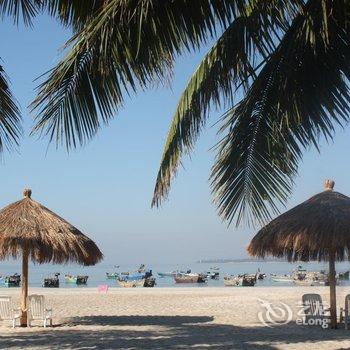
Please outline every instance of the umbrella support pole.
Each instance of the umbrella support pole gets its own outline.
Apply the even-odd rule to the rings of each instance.
[[[27,326],[27,307],[28,285],[28,269],[29,251],[27,247],[25,247],[24,249],[23,247],[22,264],[22,274],[21,279],[22,277],[21,283],[22,287],[21,294],[21,313],[20,324],[23,328]]]
[[[331,328],[335,329],[336,327],[337,329],[337,320],[336,299],[336,281],[335,260],[335,255],[334,253],[330,255],[329,260],[329,274],[330,294],[330,304],[331,324]]]

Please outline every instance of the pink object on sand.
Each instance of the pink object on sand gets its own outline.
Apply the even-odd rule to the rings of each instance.
[[[103,285],[99,285],[98,288],[98,292],[100,292],[107,293],[108,289],[108,285],[104,284]]]

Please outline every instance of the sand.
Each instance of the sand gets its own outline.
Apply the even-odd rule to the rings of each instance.
[[[324,329],[318,326],[297,325],[295,320],[299,318],[298,313],[301,296],[305,293],[319,293],[328,302],[328,287],[259,287],[245,288],[223,287],[219,288],[205,287],[197,288],[142,288],[130,289],[112,288],[105,294],[99,294],[95,288],[59,289],[31,289],[30,294],[44,294],[48,306],[52,306],[54,327],[44,329],[39,323],[31,328],[11,328],[8,321],[0,321],[0,349],[328,349],[350,349],[350,330],[340,329],[336,330]],[[285,325],[283,321],[288,317],[288,312],[278,319],[278,324],[271,323],[263,324],[259,319],[259,311],[266,320],[266,314],[260,300],[272,303],[282,302],[287,305],[278,305],[291,313],[292,320]],[[338,292],[338,307],[343,306],[345,295],[350,293],[350,287],[339,287]],[[1,289],[1,295],[12,295],[17,306],[19,302],[19,289]],[[274,311],[281,314],[283,309]]]

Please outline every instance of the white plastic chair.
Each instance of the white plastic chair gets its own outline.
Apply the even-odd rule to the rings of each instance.
[[[11,320],[12,322],[12,327],[15,328],[16,324],[16,320],[19,320],[21,316],[21,309],[19,308],[13,308],[13,306],[11,297],[7,296],[0,296],[0,319],[3,320]]]
[[[350,294],[347,294],[345,298],[345,307],[340,309],[340,315],[341,319],[340,322],[342,322],[344,318],[344,322],[345,328],[346,329],[348,330],[350,325]]]
[[[50,326],[52,326],[52,309],[50,308],[45,308],[45,304],[44,297],[43,295],[29,295],[27,301],[28,308],[27,315],[28,315],[27,322],[28,327],[32,326],[31,325],[31,321],[39,320],[44,322],[43,323],[44,327],[46,328],[48,320],[49,322],[50,320]]]

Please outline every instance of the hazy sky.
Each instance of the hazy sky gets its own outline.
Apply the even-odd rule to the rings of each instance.
[[[156,175],[167,130],[181,92],[200,59],[202,54],[183,57],[177,62],[172,89],[161,88],[139,94],[128,100],[124,108],[108,127],[103,128],[90,144],[69,154],[63,149],[56,150],[52,145],[46,154],[48,139],[38,140],[27,136],[33,123],[33,117],[26,108],[34,96],[35,78],[52,67],[59,57],[58,50],[70,34],[49,17],[39,17],[34,24],[34,29],[16,28],[10,22],[0,23],[2,63],[11,80],[12,89],[22,108],[26,135],[22,141],[19,153],[6,154],[1,165],[0,180],[0,207],[21,198],[23,187],[31,187],[33,191],[32,197],[58,213],[95,240],[105,255],[106,262],[113,263],[168,263],[189,262],[202,258],[240,258],[246,256],[245,247],[258,228],[228,227],[217,215],[211,200],[208,178],[214,155],[210,148],[216,141],[216,128],[211,126],[219,115],[215,112],[197,147],[191,161],[185,161],[185,170],[181,170],[172,188],[169,201],[160,209],[151,209],[150,204]],[[348,129],[338,131],[334,144],[323,146],[321,156],[313,150],[306,152],[292,199],[288,202],[288,208],[322,190],[324,178],[335,178],[337,191],[350,195],[349,169],[349,144]]]

